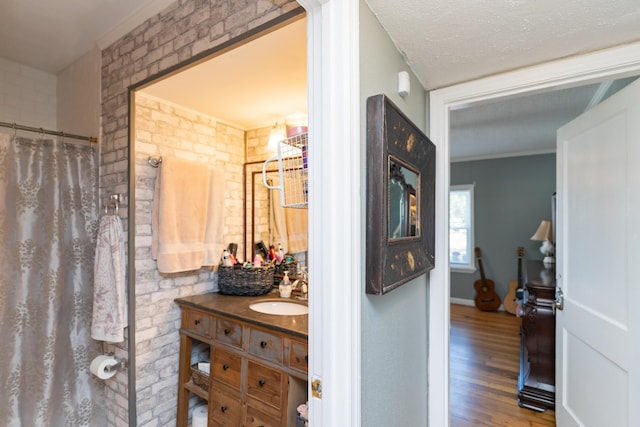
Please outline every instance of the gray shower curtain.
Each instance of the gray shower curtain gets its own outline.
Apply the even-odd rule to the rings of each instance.
[[[0,324],[0,426],[98,426],[106,424],[102,406],[100,385],[88,370],[91,360],[100,350],[89,337],[92,311],[93,261],[97,223],[97,161],[95,148],[51,139],[36,140],[0,134]]]

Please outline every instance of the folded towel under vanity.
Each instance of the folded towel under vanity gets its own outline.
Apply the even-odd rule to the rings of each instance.
[[[96,340],[114,342],[124,342],[124,329],[127,325],[124,240],[121,221],[117,215],[105,215],[100,219],[97,240],[94,267],[94,294],[91,333],[92,338]]]
[[[171,273],[194,270],[206,265],[217,265],[223,248],[222,237],[224,197],[224,187],[221,172],[210,168],[205,164],[164,156],[159,168],[155,185],[152,212],[152,257],[157,260],[158,270],[163,273]]]

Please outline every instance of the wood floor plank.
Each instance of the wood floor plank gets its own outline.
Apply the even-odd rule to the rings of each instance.
[[[542,413],[519,407],[517,401],[517,380],[519,372],[519,360],[520,338],[519,333],[520,319],[505,312],[483,312],[474,307],[451,304],[450,391],[450,413],[451,427],[555,427],[555,414],[550,409]]]

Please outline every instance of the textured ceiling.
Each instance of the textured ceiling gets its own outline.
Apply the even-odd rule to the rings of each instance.
[[[506,71],[622,44],[640,41],[640,0],[365,0],[427,90],[443,87]],[[174,0],[1,0],[0,5],[0,57],[55,74],[70,65],[93,47],[104,48],[150,17],[171,5]],[[266,61],[270,58],[247,49],[214,59],[204,77],[195,68],[190,78],[178,77],[173,88],[168,80],[149,90],[176,103],[199,110],[244,128],[262,127],[296,110],[306,102],[306,91],[300,90],[306,75],[302,51],[286,69],[290,79],[273,79],[278,69]],[[585,110],[602,86],[590,87],[490,103],[455,112],[452,118],[451,159],[467,159],[553,151],[556,128]],[[242,56],[260,64],[259,68],[250,64],[238,65]],[[283,49],[298,50],[300,46],[283,44],[288,40],[279,40]],[[618,84],[604,92],[610,93]]]
[[[451,111],[450,154],[452,160],[458,161],[521,155],[529,155],[556,152],[556,130],[600,102],[611,96],[636,79],[632,77],[612,82],[606,82],[567,89],[529,95],[484,103],[477,106]]]
[[[97,45],[107,41],[105,37],[114,32],[124,33],[173,2],[172,0],[3,0],[0,3],[0,57],[54,74],[64,69]]]
[[[409,63],[426,89],[439,88],[493,74],[545,62],[556,59],[640,40],[640,1],[636,0],[466,0],[366,0]]]

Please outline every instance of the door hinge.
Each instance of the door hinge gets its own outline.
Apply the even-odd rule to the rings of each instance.
[[[320,399],[322,398],[322,384],[321,379],[315,379],[312,381],[311,388],[313,397]]]

